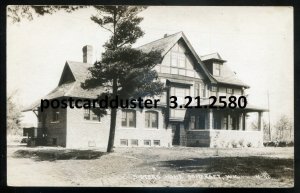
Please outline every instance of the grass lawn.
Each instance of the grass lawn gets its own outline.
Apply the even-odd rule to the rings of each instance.
[[[115,152],[108,154],[98,150],[74,150],[59,148],[42,147],[32,148],[12,146],[8,148],[7,175],[8,181],[8,185],[15,186],[142,186],[146,187],[153,186],[165,187],[169,186],[200,187],[292,187],[294,183],[294,165],[293,158],[294,152],[293,147],[242,148],[219,149],[188,147],[158,148],[116,148]]]

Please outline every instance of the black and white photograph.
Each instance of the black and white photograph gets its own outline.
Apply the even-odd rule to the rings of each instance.
[[[294,188],[294,26],[292,6],[133,6],[125,5],[7,5],[6,49],[7,55],[6,69],[7,141],[7,186],[54,187],[215,187]]]

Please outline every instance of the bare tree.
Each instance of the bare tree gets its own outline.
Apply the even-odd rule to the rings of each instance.
[[[282,115],[279,119],[274,126],[274,128],[276,131],[276,139],[279,141],[293,141],[293,127],[291,119],[285,115]]]
[[[16,96],[18,91],[16,89],[7,96],[7,134],[12,135],[16,135],[21,133],[21,123],[20,125],[21,120],[20,120],[22,116],[21,113],[19,106],[14,99]]]

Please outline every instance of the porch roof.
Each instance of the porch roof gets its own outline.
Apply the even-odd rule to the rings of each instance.
[[[268,112],[269,110],[255,105],[251,104],[248,103],[245,108],[241,108],[237,107],[232,109],[228,107],[224,108],[219,108],[224,106],[224,104],[223,103],[219,103],[219,101],[218,101],[212,106],[217,107],[217,109],[230,110],[240,111],[245,112]],[[200,106],[204,108],[202,109],[209,109],[207,108],[209,107],[205,108],[205,106],[209,106],[212,103],[207,99],[205,100],[200,101]],[[195,106],[198,104],[194,103],[189,106]]]

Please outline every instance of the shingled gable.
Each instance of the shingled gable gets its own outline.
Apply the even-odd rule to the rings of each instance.
[[[199,57],[189,41],[188,40],[183,32],[182,31],[177,33],[176,33],[154,41],[141,46],[136,49],[138,49],[142,50],[144,52],[156,51],[160,51],[161,53],[162,58],[164,57],[177,42],[182,39],[189,49],[199,65],[201,71],[202,70],[206,76],[212,83],[216,83],[216,80],[212,77]]]

